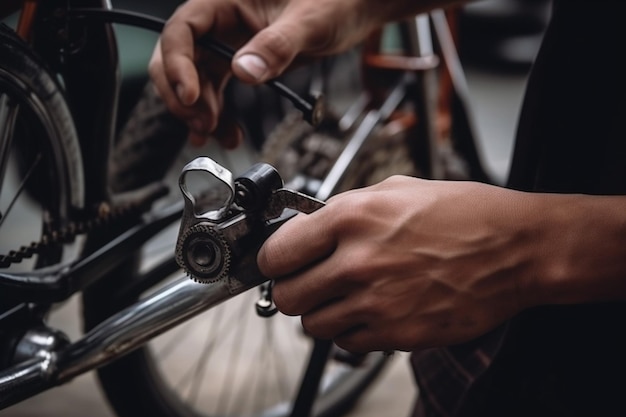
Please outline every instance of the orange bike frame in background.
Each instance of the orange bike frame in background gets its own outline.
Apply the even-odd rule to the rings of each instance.
[[[0,19],[4,19],[11,14],[21,9],[20,15],[16,31],[19,36],[28,41],[32,32],[38,0],[4,0],[0,6]]]
[[[381,78],[385,71],[393,72],[413,71],[418,72],[430,69],[434,66],[439,67],[439,95],[436,125],[438,138],[445,141],[451,133],[452,114],[451,107],[452,87],[449,73],[443,64],[437,59],[426,59],[404,55],[398,55],[386,53],[380,50],[382,31],[376,31],[365,42],[363,54],[363,67],[365,79],[365,88],[373,94],[376,99]],[[456,10],[452,9],[445,13],[455,41],[458,41],[456,30]],[[408,129],[413,124],[418,122],[415,118],[415,114],[406,114],[404,115],[395,115],[400,117],[400,121],[405,124],[404,129]]]

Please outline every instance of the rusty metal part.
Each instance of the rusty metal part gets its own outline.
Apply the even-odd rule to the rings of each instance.
[[[439,66],[440,59],[435,55],[424,56],[420,57],[416,56],[388,55],[380,54],[369,54],[371,55],[366,55],[364,60],[366,65],[373,68],[400,71],[424,71],[436,68]]]

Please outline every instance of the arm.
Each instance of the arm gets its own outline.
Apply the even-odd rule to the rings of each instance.
[[[537,305],[579,303],[626,299],[626,196],[606,197],[525,193],[477,183],[429,181],[405,177],[394,177],[375,186],[342,194],[330,200],[327,206],[308,216],[303,215],[287,223],[269,238],[259,253],[258,262],[264,274],[277,280],[273,292],[275,303],[285,314],[302,315],[303,326],[314,336],[333,339],[341,346],[352,351],[385,350],[410,350],[465,342],[485,333],[523,310]]]
[[[439,7],[455,4],[460,0],[393,1],[386,0],[272,0],[264,1],[242,0],[188,0],[169,19],[154,53],[150,65],[150,74],[160,94],[172,112],[187,121],[196,142],[202,142],[211,131],[228,147],[236,146],[241,137],[233,123],[222,110],[222,92],[232,73],[246,83],[257,84],[279,75],[287,69],[297,57],[328,55],[341,52],[360,42],[375,28],[389,21],[400,19]],[[230,67],[223,65],[219,59],[201,54],[194,46],[194,40],[208,33],[238,49]]]

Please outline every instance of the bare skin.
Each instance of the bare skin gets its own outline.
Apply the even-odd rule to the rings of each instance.
[[[244,82],[251,84],[259,84],[282,73],[297,60],[341,52],[360,42],[375,28],[386,22],[441,5],[455,3],[450,0],[431,0],[420,2],[392,2],[381,0],[189,0],[181,5],[170,18],[154,51],[149,67],[151,77],[159,93],[172,112],[189,123],[192,143],[204,143],[210,135],[217,138],[224,147],[235,148],[242,139],[241,133],[223,108],[223,91],[229,78],[234,75]],[[194,41],[207,33],[237,49],[231,66],[225,65],[221,58],[209,55],[194,47]]]
[[[303,325],[312,335],[333,340],[340,346],[350,351],[410,350],[461,343],[481,335],[527,308],[538,305],[576,303],[622,299],[626,298],[626,263],[623,250],[626,239],[626,197],[601,197],[523,193],[478,183],[430,181],[397,176],[374,186],[341,194],[331,199],[325,207],[310,215],[302,215],[287,223],[266,241],[257,258],[263,274],[276,279],[273,295],[279,310],[290,315],[301,315]]]
[[[290,221],[269,238],[259,252],[258,263],[265,276],[276,280],[274,296],[278,308],[286,314],[301,315],[304,327],[314,336],[333,340],[350,351],[409,350],[460,343],[481,335],[527,308],[538,305],[582,303],[626,299],[626,256],[626,197],[613,197],[524,193],[472,182],[438,182],[405,177],[394,177],[374,186],[334,196],[325,207],[310,215],[302,215]],[[255,85],[282,73],[300,59],[339,52],[362,40],[372,29],[388,21],[454,3],[446,0],[413,1],[365,0],[191,0],[183,4],[170,19],[155,50],[149,69],[156,87],[171,110],[191,125],[192,140],[201,143],[211,134],[227,147],[236,147],[242,136],[223,108],[222,91],[231,75]],[[194,40],[208,32],[238,49],[231,66],[195,50]]]

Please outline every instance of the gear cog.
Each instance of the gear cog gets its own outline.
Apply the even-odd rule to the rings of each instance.
[[[176,260],[179,266],[195,281],[201,283],[212,283],[228,277],[230,266],[231,253],[228,245],[222,234],[209,223],[199,223],[189,228],[178,242],[176,250]]]

